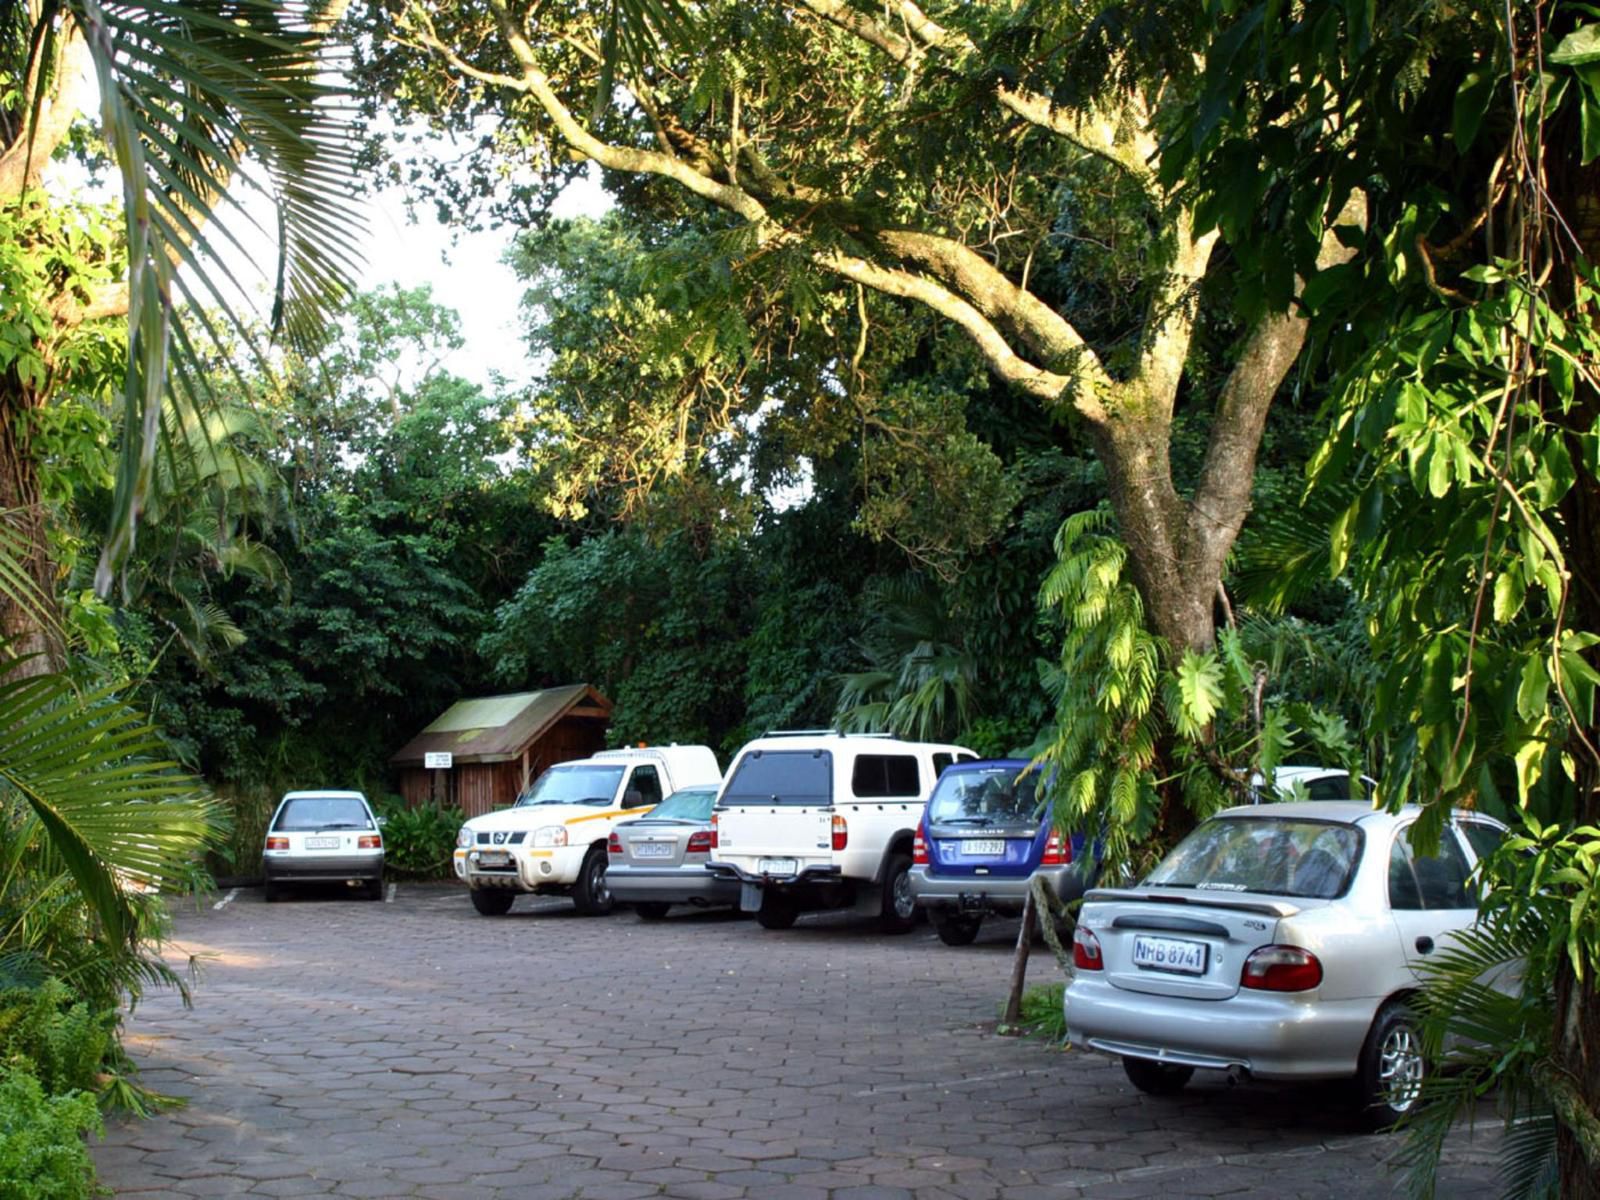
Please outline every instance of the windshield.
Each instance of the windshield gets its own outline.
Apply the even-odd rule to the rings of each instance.
[[[273,826],[274,830],[287,832],[335,829],[372,829],[373,824],[363,800],[352,797],[302,797],[290,799],[284,803]]]
[[[1037,774],[1031,772],[1019,778],[1021,770],[1013,765],[948,771],[940,778],[930,799],[928,818],[930,824],[1013,825],[1024,823],[1037,825],[1039,805],[1036,793]]]
[[[654,808],[648,816],[642,819],[650,821],[667,820],[706,822],[710,820],[717,789],[713,787],[684,789],[674,793]]]
[[[1297,897],[1331,899],[1345,892],[1360,854],[1363,836],[1354,826],[1317,821],[1276,818],[1213,818],[1191,833],[1145,880],[1146,885],[1274,894]]]
[[[602,806],[612,802],[625,769],[621,766],[574,765],[552,767],[539,776],[531,788],[517,799],[516,807],[580,804]]]

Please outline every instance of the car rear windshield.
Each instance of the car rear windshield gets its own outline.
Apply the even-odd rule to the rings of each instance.
[[[371,829],[373,824],[365,804],[359,799],[351,797],[298,797],[287,800],[281,808],[273,827],[275,831],[293,832],[332,829]]]
[[[1147,885],[1330,899],[1344,894],[1361,853],[1362,835],[1354,826],[1320,821],[1265,817],[1213,818],[1191,833],[1145,880]]]
[[[1036,825],[1039,817],[1039,805],[1036,793],[1037,774],[1031,772],[1024,775],[1017,766],[954,770],[941,776],[930,799],[928,818],[930,824],[1012,825],[1025,824]]]
[[[832,757],[828,751],[772,751],[754,750],[743,757],[723,793],[722,805],[759,804],[826,805],[832,800]]]
[[[647,821],[662,820],[709,821],[716,794],[716,788],[683,789],[668,797],[642,819]]]
[[[555,766],[541,774],[530,789],[517,799],[516,807],[548,805],[582,804],[602,806],[611,804],[626,767],[585,765],[581,766]]]

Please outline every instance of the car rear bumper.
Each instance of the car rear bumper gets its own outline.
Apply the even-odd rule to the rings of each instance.
[[[385,854],[380,850],[371,853],[326,855],[285,852],[271,852],[263,856],[263,874],[269,882],[307,882],[381,878]]]
[[[991,912],[1013,914],[1021,913],[1033,878],[1042,878],[1059,901],[1064,903],[1078,899],[1084,891],[1083,879],[1076,865],[1038,869],[1030,875],[1015,877],[933,874],[927,865],[913,866],[909,875],[912,894],[918,906],[930,908],[953,908],[975,913]]]
[[[648,868],[613,865],[607,870],[607,882],[614,899],[623,902],[689,903],[711,905],[739,905],[741,884],[731,877],[719,877],[704,867]]]
[[[1330,1001],[1292,995],[1241,991],[1224,1000],[1197,1000],[1128,991],[1080,973],[1065,991],[1064,1006],[1070,1044],[1107,1054],[1135,1057],[1206,1069],[1242,1070],[1259,1079],[1306,1080],[1350,1077],[1356,1073],[1359,1054],[1378,1005],[1376,998]]]

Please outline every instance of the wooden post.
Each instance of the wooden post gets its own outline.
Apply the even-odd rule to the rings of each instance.
[[[1002,1026],[1015,1028],[1021,1021],[1021,1000],[1024,989],[1028,961],[1031,949],[1033,927],[1036,915],[1035,899],[1031,888],[1026,897],[1013,961],[1010,988],[1002,1020]]]

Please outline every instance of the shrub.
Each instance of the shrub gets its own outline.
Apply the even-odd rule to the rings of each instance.
[[[1031,986],[1023,994],[1020,1007],[1022,1026],[1028,1035],[1052,1042],[1063,1042],[1066,1037],[1066,1027],[1063,999],[1065,984],[1057,982]]]
[[[383,806],[385,821],[383,829],[386,871],[404,878],[423,879],[446,878],[452,874],[452,857],[458,832],[465,818],[461,810],[428,805],[407,808],[395,802]]]
[[[0,1194],[11,1200],[85,1200],[96,1193],[93,1169],[83,1135],[88,1131],[101,1132],[101,1123],[93,1096],[77,1091],[48,1096],[38,1080],[27,1070],[9,1069],[0,1078]]]
[[[113,1042],[117,1011],[96,1012],[61,981],[51,978],[36,987],[13,987],[0,992],[0,1062],[9,1070],[21,1069],[35,1076],[48,1093],[58,1093],[80,1090],[92,1093],[98,1090],[101,1068]]]

